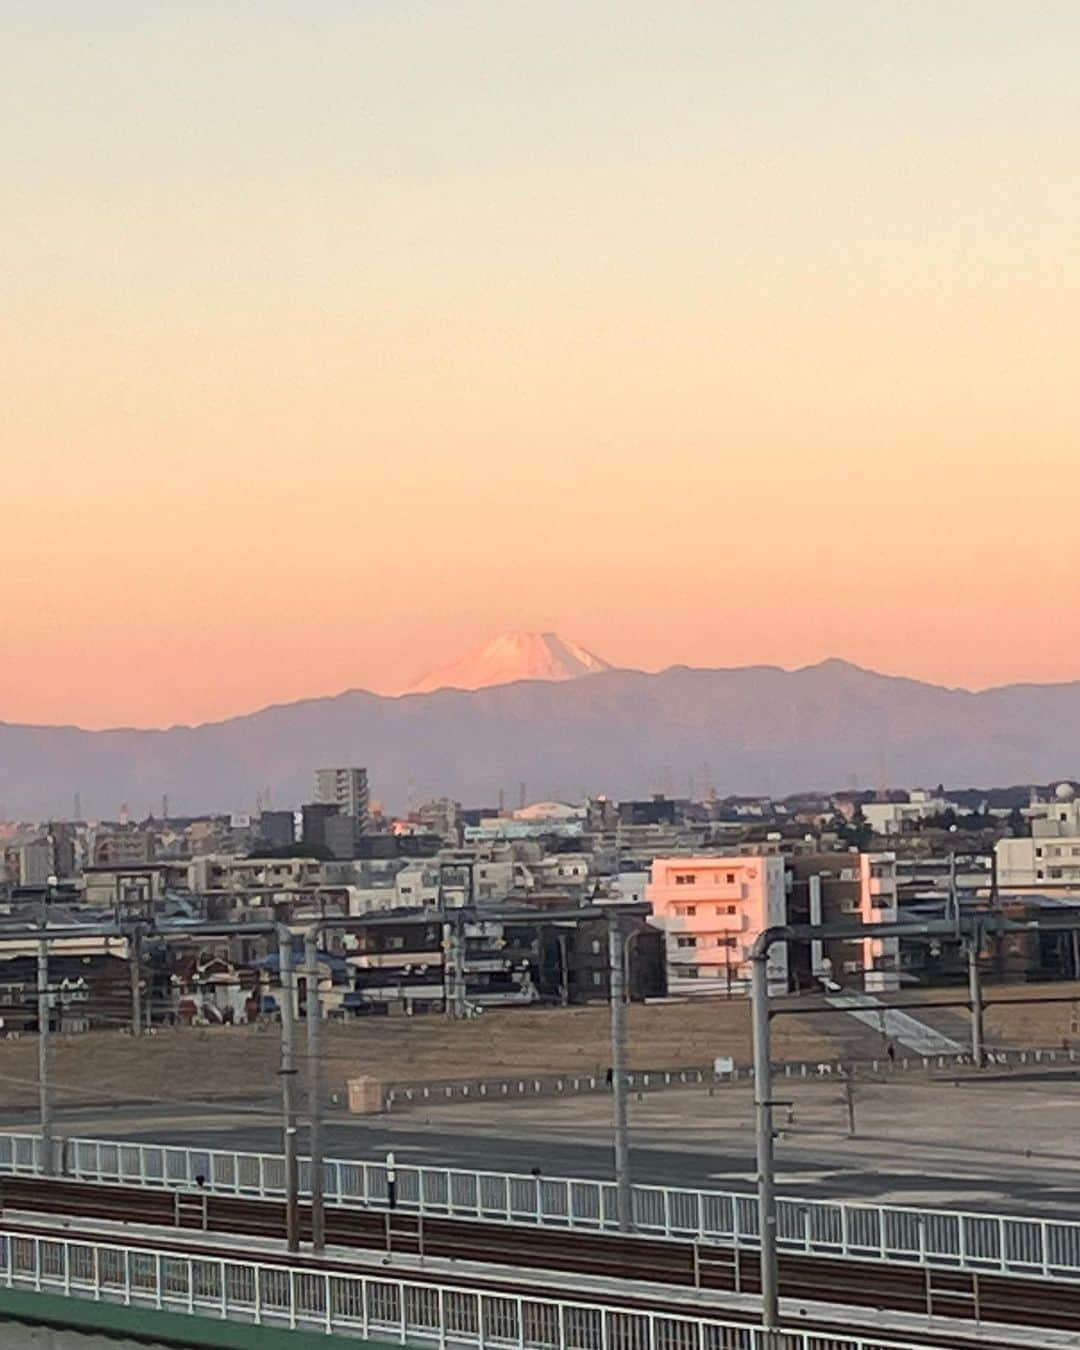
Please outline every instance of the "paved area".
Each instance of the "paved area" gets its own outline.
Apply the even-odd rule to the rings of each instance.
[[[1080,1218],[1080,1162],[1074,1147],[1076,1120],[1080,1112],[1080,1075],[1034,1073],[1023,1077],[856,1084],[854,1102],[856,1136],[848,1138],[848,1111],[842,1083],[779,1085],[776,1115],[781,1190],[801,1196]],[[380,1158],[391,1148],[401,1163],[526,1172],[537,1166],[547,1175],[611,1176],[609,1096],[510,1103],[455,1105],[391,1116],[362,1117],[334,1116],[326,1123],[326,1145],[329,1156]],[[631,1101],[632,1158],[636,1180],[667,1185],[751,1191],[754,1183],[752,1100],[747,1088],[723,1088],[710,1095],[703,1088],[648,1095]],[[218,1111],[148,1108],[66,1114],[60,1125],[69,1134],[260,1151],[280,1151],[280,1130],[271,1101]],[[7,1128],[31,1128],[33,1123],[24,1116],[3,1121]]]
[[[826,1000],[829,1005],[845,1011],[857,1021],[877,1032],[886,1046],[891,1045],[902,1053],[907,1052],[922,1056],[961,1053],[967,1046],[936,1030],[924,1021],[905,1011],[884,1008],[881,1000],[870,994],[862,993],[830,995]]]
[[[159,1343],[139,1342],[47,1327],[31,1326],[0,1318],[0,1344],[7,1350],[153,1350]]]

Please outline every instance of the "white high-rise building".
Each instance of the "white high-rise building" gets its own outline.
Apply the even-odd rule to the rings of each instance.
[[[318,803],[337,805],[341,815],[351,817],[360,822],[362,828],[366,828],[369,816],[369,793],[367,769],[362,767],[332,767],[317,769],[316,774],[315,798]]]

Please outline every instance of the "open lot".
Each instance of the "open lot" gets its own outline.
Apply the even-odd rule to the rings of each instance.
[[[361,1019],[325,1027],[323,1039],[326,1089],[340,1095],[347,1079],[365,1073],[389,1082],[562,1073],[603,1073],[610,1060],[608,1008],[594,1004],[583,1008],[502,1010],[460,1024],[435,1017]],[[275,1024],[252,1027],[164,1028],[137,1040],[116,1031],[52,1037],[52,1075],[58,1104],[69,1107],[114,1101],[203,1102],[265,1098],[278,1090],[279,1031]],[[705,1065],[721,1054],[746,1064],[750,1059],[750,1007],[745,1000],[703,1000],[629,1007],[627,1018],[630,1067],[647,1068]],[[1080,1038],[1077,1031],[1080,985],[988,987],[987,998],[1007,1001],[986,1008],[987,1043],[1020,1047],[1057,1045]],[[777,1061],[818,1061],[882,1055],[881,1036],[843,1012],[815,1013],[794,1011],[774,1018],[773,1053]],[[37,1043],[34,1037],[0,1041],[0,1100],[6,1106],[31,1108],[36,1104]],[[963,1008],[932,1008],[920,1016],[965,1044],[968,1020]],[[964,992],[955,989],[927,994],[932,1000],[961,1000]],[[1060,1001],[1042,1004],[1020,1003],[1040,995]],[[919,1000],[907,994],[902,1000],[913,1008]],[[786,999],[780,1006],[798,1009],[796,1001]]]
[[[784,1194],[1074,1218],[1080,1216],[1080,1160],[1075,1153],[1075,1124],[1080,1111],[1080,1070],[1021,1075],[861,1081],[855,1085],[856,1136],[849,1138],[847,1107],[841,1082],[779,1084],[777,1113],[780,1188]],[[451,1105],[387,1116],[353,1117],[333,1112],[325,1129],[329,1156],[378,1159],[392,1148],[399,1162],[525,1172],[537,1166],[548,1175],[611,1176],[611,1099],[603,1094],[577,1098]],[[681,1186],[751,1191],[755,1168],[751,1093],[744,1085],[717,1089],[689,1088],[631,1098],[630,1112],[633,1170],[638,1181]],[[149,1106],[64,1112],[60,1122],[62,1133],[242,1150],[280,1151],[280,1123],[274,1101],[266,1095],[242,1107],[221,1103],[217,1108]],[[10,1128],[32,1128],[33,1114],[14,1112],[0,1122]]]

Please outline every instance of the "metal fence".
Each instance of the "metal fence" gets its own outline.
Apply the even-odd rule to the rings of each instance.
[[[700,1316],[685,1316],[458,1287],[382,1274],[326,1272],[282,1265],[55,1237],[23,1235],[0,1228],[0,1283],[9,1288],[275,1327],[396,1341],[423,1347],[488,1350],[917,1350],[910,1342],[793,1330],[769,1332],[746,1324]]]
[[[430,1106],[467,1100],[498,1101],[611,1092],[603,1073],[588,1074],[567,1072],[559,1074],[521,1075],[509,1078],[485,1078],[393,1083],[386,1088],[385,1103],[387,1110],[418,1105]],[[789,1061],[773,1064],[774,1078],[814,1081],[838,1078],[895,1077],[907,1074],[930,1074],[974,1068],[970,1051],[926,1054],[901,1054],[893,1058],[847,1061]],[[753,1081],[753,1069],[745,1064],[720,1072],[712,1065],[627,1071],[628,1089],[639,1092],[694,1086],[720,1087]],[[1029,1066],[1063,1065],[1080,1061],[1078,1051],[1070,1046],[1018,1050],[986,1050],[984,1058],[985,1067],[1024,1069]]]
[[[1080,1223],[1048,1219],[781,1197],[778,1203],[778,1239],[781,1250],[1064,1280],[1080,1280]],[[402,1211],[490,1222],[513,1222],[590,1231],[618,1231],[615,1183],[597,1180],[472,1171],[398,1163],[396,1205]],[[212,1193],[278,1199],[285,1195],[285,1170],[281,1155],[71,1138],[63,1141],[63,1175],[73,1179],[107,1183],[185,1188],[201,1185]],[[753,1247],[758,1244],[758,1214],[755,1194],[639,1185],[632,1192],[634,1230],[645,1236]],[[335,1205],[382,1208],[388,1203],[387,1168],[383,1162],[328,1160],[323,1164],[326,1201]],[[40,1139],[31,1134],[0,1134],[0,1173],[38,1174]],[[301,1160],[301,1191],[310,1193],[310,1165]]]

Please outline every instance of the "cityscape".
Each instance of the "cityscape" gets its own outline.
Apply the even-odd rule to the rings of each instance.
[[[0,1350],[1080,1350],[1080,453],[1077,448],[1080,7],[1063,0],[721,0],[275,1],[260,5],[10,0],[1,50],[5,152],[3,629],[0,644]]]

